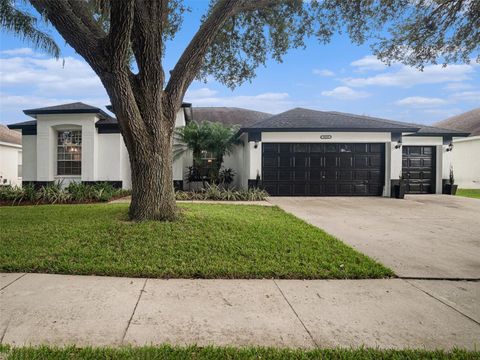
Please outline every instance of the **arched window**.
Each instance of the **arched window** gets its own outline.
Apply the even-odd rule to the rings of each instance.
[[[82,141],[82,137],[81,130],[64,130],[58,131],[57,142],[57,175],[81,175],[81,163]]]

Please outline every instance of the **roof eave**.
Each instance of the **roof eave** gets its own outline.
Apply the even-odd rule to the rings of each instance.
[[[103,110],[99,109],[81,109],[59,110],[44,110],[26,109],[28,110],[23,110],[24,114],[36,119],[37,114],[38,115],[42,115],[65,114],[96,114],[101,115],[102,118],[108,118],[109,116]]]

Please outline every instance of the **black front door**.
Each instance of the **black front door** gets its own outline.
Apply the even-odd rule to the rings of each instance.
[[[381,195],[383,191],[385,162],[385,146],[381,143],[262,143],[262,185],[271,196],[293,196],[354,195]]]
[[[415,194],[424,194],[435,193],[435,146],[403,146],[402,163],[402,175],[405,181],[406,187],[406,193]]]

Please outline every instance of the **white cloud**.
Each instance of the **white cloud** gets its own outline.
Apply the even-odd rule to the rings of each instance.
[[[362,91],[358,91],[345,86],[339,86],[341,87],[337,87],[332,90],[328,91],[323,91],[322,90],[321,95],[331,97],[336,99],[345,100],[352,100],[364,98],[368,97],[371,95],[369,93]]]
[[[443,105],[447,103],[447,101],[443,99],[437,98],[425,97],[417,96],[413,96],[411,97],[407,97],[402,99],[395,102],[396,105],[404,106],[417,107],[434,107]]]
[[[473,102],[480,103],[480,91],[465,91],[461,92],[455,93],[452,96],[453,99],[457,101]]]
[[[0,54],[12,56],[17,55],[33,55],[34,53],[34,51],[30,48],[28,48],[24,47],[26,48],[21,48],[11,49],[0,51]]]
[[[316,76],[317,75],[325,77],[331,77],[335,75],[336,74],[332,71],[327,69],[314,69],[313,72]]]
[[[473,88],[473,85],[467,83],[457,82],[447,83],[443,88],[444,90],[453,91],[468,90]]]
[[[204,88],[195,89],[191,90],[189,89],[186,94],[186,97],[197,98],[203,98],[215,96],[217,93],[217,91],[215,90],[210,89],[206,87],[202,87]]]
[[[284,111],[292,107],[292,102],[288,93],[283,92],[281,93],[271,92],[263,93],[256,95],[250,95],[228,96],[224,97],[216,96],[192,96],[190,91],[186,96],[186,101],[191,102],[196,106],[214,106],[237,107],[245,108],[260,111],[271,113],[276,113]],[[203,94],[209,91],[203,90]]]
[[[350,65],[356,68],[360,71],[371,70],[382,70],[384,69],[388,66],[378,59],[373,55],[367,55],[362,58],[357,60],[350,63]]]
[[[423,71],[402,65],[396,65],[394,71],[383,73],[368,77],[352,77],[341,79],[345,84],[352,87],[375,86],[385,86],[410,87],[422,84],[435,84],[448,82],[448,83],[464,81],[469,79],[474,70],[473,65],[451,65],[444,67],[441,65],[434,65],[426,66]]]
[[[57,60],[49,58],[19,57],[0,58],[0,80],[3,89],[13,88],[21,86],[29,86],[31,91],[40,93],[43,96],[47,95],[56,96],[83,96],[88,93],[88,96],[97,95],[101,96],[105,95],[105,91],[99,79],[87,63],[82,60],[71,57],[67,57],[62,60]]]

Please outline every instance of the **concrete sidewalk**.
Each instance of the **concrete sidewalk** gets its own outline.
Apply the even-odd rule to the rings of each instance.
[[[172,280],[31,274],[0,274],[0,334],[2,343],[16,345],[36,344],[114,346],[126,344],[137,345],[169,343],[173,344],[256,345],[287,347],[339,347],[362,346],[388,348],[438,348],[449,349],[455,346],[469,349],[480,348],[480,282],[379,280]]]

